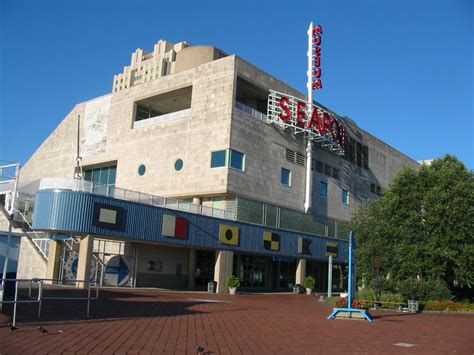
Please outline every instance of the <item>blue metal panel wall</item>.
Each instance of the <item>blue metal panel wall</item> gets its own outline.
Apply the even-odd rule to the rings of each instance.
[[[336,240],[328,238],[321,237],[239,222],[226,220],[127,201],[81,192],[76,192],[64,190],[40,190],[36,196],[33,228],[38,230],[59,231],[68,233],[89,234],[128,239],[138,241],[156,242],[165,244],[228,250],[278,256],[297,257],[309,259],[326,259],[326,242]],[[93,212],[96,202],[125,210],[125,224],[122,231],[105,228],[100,228],[93,225]],[[185,217],[189,222],[188,239],[184,240],[166,237],[161,235],[163,214]],[[240,241],[238,247],[219,243],[219,228],[220,224],[236,226],[240,228]],[[266,230],[280,235],[280,251],[271,251],[263,248],[263,234]],[[298,237],[310,238],[311,242],[308,255],[299,254],[297,249]],[[339,254],[335,261],[347,261],[348,242],[339,240]]]

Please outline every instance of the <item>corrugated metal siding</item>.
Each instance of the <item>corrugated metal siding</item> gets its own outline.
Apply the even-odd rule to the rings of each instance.
[[[326,259],[326,242],[335,239],[313,236],[245,223],[226,220],[127,201],[85,193],[60,190],[42,190],[37,193],[33,225],[34,229],[45,230],[58,230],[72,233],[97,235],[161,243],[166,244],[229,250],[279,256],[302,257],[309,259]],[[126,223],[124,231],[120,231],[104,228],[99,228],[93,225],[93,212],[95,203],[100,203],[122,208],[126,211]],[[163,237],[161,233],[163,214],[178,215],[189,220],[189,239],[183,240]],[[219,243],[219,224],[234,225],[240,227],[240,242],[238,246],[232,246]],[[271,231],[279,234],[281,238],[280,245],[280,251],[270,251],[263,248],[263,231]],[[308,238],[312,241],[310,248],[311,255],[302,255],[297,253],[297,242],[299,236]],[[347,242],[338,240],[340,254],[336,260],[343,261],[347,258]]]

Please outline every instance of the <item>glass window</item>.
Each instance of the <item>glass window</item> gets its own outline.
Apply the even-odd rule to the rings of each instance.
[[[342,190],[342,203],[348,205],[349,203],[349,191],[345,190]]]
[[[232,150],[230,150],[230,166],[233,168],[243,171],[244,169],[244,154],[240,152]]]
[[[84,168],[84,179],[88,181],[92,181],[94,183],[98,184],[115,185],[116,175],[116,164],[111,166],[107,166],[98,168],[87,169],[89,168]]]
[[[222,167],[226,166],[226,150],[222,150],[220,151],[216,151],[211,153],[211,168]]]
[[[175,169],[176,171],[180,171],[182,169],[183,165],[183,160],[179,159],[178,158],[175,162]]]
[[[146,170],[146,166],[143,164],[141,164],[138,169],[138,173],[141,177],[142,176],[145,174]]]
[[[324,197],[328,197],[328,184],[326,182],[322,182],[321,180],[319,189],[320,193],[320,196]]]
[[[281,168],[281,184],[287,186],[291,186],[291,171],[287,169],[283,168]]]

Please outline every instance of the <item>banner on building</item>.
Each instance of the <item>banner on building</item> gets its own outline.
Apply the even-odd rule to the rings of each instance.
[[[182,217],[178,216],[167,215],[163,215],[162,230],[162,235],[166,237],[180,239],[188,239],[188,220]]]
[[[219,231],[219,242],[223,244],[235,245],[239,245],[239,227],[228,225],[220,224]]]
[[[264,232],[263,235],[263,243],[264,249],[268,250],[279,251],[280,249],[280,237],[278,234],[270,232]]]

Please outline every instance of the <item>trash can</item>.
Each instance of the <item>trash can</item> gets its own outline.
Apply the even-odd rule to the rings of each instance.
[[[300,284],[296,284],[293,288],[293,293],[297,294],[304,293],[305,291],[305,289]]]
[[[217,286],[217,282],[215,281],[212,281],[208,282],[208,292],[211,293],[216,293]]]
[[[419,302],[414,300],[408,300],[408,311],[411,313],[418,313],[419,307]]]

